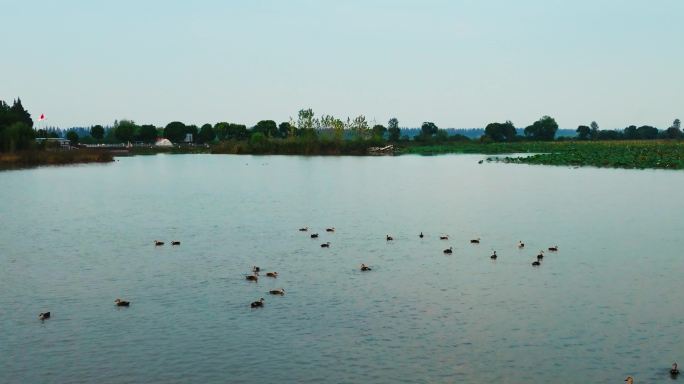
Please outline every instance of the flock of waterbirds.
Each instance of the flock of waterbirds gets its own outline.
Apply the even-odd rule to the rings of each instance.
[[[250,274],[245,275],[245,280],[250,281],[257,282],[260,276],[261,268],[257,266],[253,266]],[[534,268],[540,266],[544,256],[544,250],[540,250],[535,259],[531,264]],[[263,297],[250,303],[250,308],[264,308],[265,299]],[[679,375],[678,364],[674,362],[669,371],[670,375],[675,378]],[[114,302],[117,307],[129,307],[131,302],[117,298]],[[283,296],[285,293],[285,288],[271,289],[268,293],[272,295]],[[51,311],[39,313],[39,320],[44,321],[51,318]],[[266,277],[274,279],[278,277],[278,272],[273,271],[265,273]],[[364,263],[359,266],[360,271],[370,271],[373,269]],[[443,250],[443,253],[449,255],[453,253],[453,247],[451,246]],[[154,240],[155,247],[159,247],[165,245],[165,241]],[[320,243],[320,248],[331,248],[331,242]],[[480,244],[481,238],[475,238],[470,240],[470,244]],[[628,384],[633,384],[634,380],[632,376],[628,376],[624,381]],[[558,252],[559,247],[555,245],[547,248],[551,252]],[[440,240],[449,240],[449,235],[442,234],[438,236]],[[176,239],[170,242],[172,246],[180,246],[181,242]],[[494,250],[489,259],[496,260],[498,257],[497,252]],[[524,249],[525,243],[520,240],[516,246],[520,249]],[[335,233],[335,227],[329,227],[324,230],[329,233]],[[311,233],[309,238],[314,239],[319,238],[319,233]],[[394,241],[394,237],[387,233],[386,241]],[[309,232],[309,227],[298,228],[300,232]],[[422,240],[425,236],[421,231],[418,236]]]

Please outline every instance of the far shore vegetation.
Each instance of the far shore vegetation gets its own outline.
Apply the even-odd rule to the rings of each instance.
[[[241,124],[222,122],[200,126],[174,121],[161,128],[151,124],[139,124],[125,119],[117,121],[111,126],[98,125],[64,130],[54,127],[35,127],[31,116],[18,99],[10,105],[0,100],[0,167],[5,168],[41,165],[112,161],[113,155],[121,154],[138,155],[162,153],[269,154],[300,155],[367,155],[373,153],[430,155],[452,153],[503,155],[489,158],[494,161],[531,164],[633,168],[684,169],[684,143],[680,120],[676,118],[670,127],[662,130],[652,126],[629,126],[623,129],[601,130],[596,122],[578,127],[573,131],[565,130],[561,136],[558,125],[552,117],[544,116],[529,126],[517,129],[511,121],[490,123],[484,129],[454,130],[441,129],[431,122],[424,122],[420,128],[401,128],[397,118],[389,119],[386,125],[371,123],[362,115],[344,120],[328,115],[317,117],[311,109],[300,109],[296,119],[278,123],[272,120],[263,120],[251,127]],[[528,156],[516,156],[510,154],[533,154]],[[160,145],[162,138],[166,146]]]

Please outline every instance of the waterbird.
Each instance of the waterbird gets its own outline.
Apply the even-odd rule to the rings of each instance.
[[[519,241],[518,246],[518,248],[524,248],[525,244],[521,241]]]
[[[497,255],[496,251],[493,251],[493,253],[490,257],[490,259],[496,260],[498,256]]]
[[[532,264],[532,266],[540,266],[540,261],[534,261]]]
[[[419,235],[419,238],[423,238],[424,236],[422,232],[422,230]]]
[[[175,240],[171,242],[172,246],[177,246],[181,244],[181,243],[182,242],[178,241]]]
[[[483,160],[479,160],[478,163],[479,164],[483,164]]]
[[[371,268],[365,264],[361,264],[360,270],[363,271],[371,271]]]
[[[480,238],[475,238],[477,239],[471,239],[470,242],[472,244],[479,244],[480,242]]]
[[[163,241],[155,240],[154,242],[155,246],[160,246],[164,245],[164,242]]]
[[[633,384],[633,378],[630,376],[628,376],[624,381],[628,384]]]
[[[542,249],[539,254],[537,255],[537,259],[539,262],[542,258],[543,260],[544,254],[542,253],[544,253]]]
[[[393,237],[388,234],[387,236],[386,234],[386,241],[392,241],[393,239]]]
[[[679,373],[678,366],[676,362],[675,361],[672,365],[672,367],[670,370],[670,374],[673,376],[677,376]],[[48,318],[49,316],[49,311],[48,313]]]
[[[330,242],[327,242],[320,245],[323,248],[329,248],[330,246]]]
[[[264,303],[264,298],[261,298],[257,301],[255,301],[250,304],[251,308],[263,307]]]
[[[285,292],[284,288],[281,288],[277,289],[271,290],[270,289],[269,294],[274,295],[284,295]]]
[[[440,235],[439,238],[441,240],[448,240],[449,238],[449,236],[447,235]]]
[[[271,277],[276,278],[278,277],[278,272],[267,272],[266,275],[267,277]]]
[[[314,233],[310,235],[310,238],[315,239],[313,238],[317,238],[319,237],[318,233]]]
[[[50,318],[51,313],[48,311],[49,312],[40,313],[38,317],[39,317],[40,320],[45,320]]]
[[[453,252],[452,247],[449,248],[444,250],[443,253],[446,254],[452,254]]]
[[[308,231],[308,227],[303,227],[298,229],[300,230],[298,231],[304,232]]]
[[[255,272],[260,272],[260,267],[256,266],[253,266],[252,271]]]
[[[245,276],[246,280],[251,281],[258,281],[258,276],[256,272],[255,273],[251,275],[247,275]]]
[[[335,228],[333,227],[329,227],[331,228],[326,228],[326,232],[335,232]]]
[[[116,305],[116,306],[123,307],[127,307],[131,304],[130,303],[129,301],[120,300],[122,299],[118,298],[114,301]]]
[[[557,246],[549,247],[548,250],[553,252],[558,251],[559,247],[556,245]]]

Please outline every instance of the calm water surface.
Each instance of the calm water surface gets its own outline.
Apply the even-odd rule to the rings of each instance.
[[[675,359],[684,364],[684,236],[684,173],[492,164],[476,164],[482,156],[396,157],[268,157],[199,155],[125,157],[112,164],[0,172],[0,383],[246,383],[257,382],[414,383],[620,383],[628,373],[639,382],[670,382],[667,370]],[[280,272],[279,279],[261,278],[257,284],[243,280],[252,265]],[[530,266],[539,249],[558,244],[559,253],[547,255],[539,269]],[[296,229],[307,225],[322,235],[316,241]],[[116,308],[113,302],[118,296],[132,301],[131,308]],[[264,296],[265,308],[252,311],[248,303]],[[285,287],[284,297],[267,296],[268,289]],[[49,310],[53,319],[40,323],[36,314]],[[362,262],[375,267],[371,273],[357,271]],[[165,247],[153,247],[154,238],[168,241]],[[179,248],[167,245],[173,238],[183,241]],[[481,245],[468,244],[472,237],[482,237]],[[488,259],[493,249],[500,255],[497,261]],[[338,229],[333,235],[323,231],[329,225]],[[449,242],[437,239],[441,233],[450,234]],[[527,243],[523,251],[515,247],[518,240]],[[393,234],[395,242],[385,242],[385,234]],[[453,256],[441,253],[453,245]],[[330,240],[330,250],[318,246]]]

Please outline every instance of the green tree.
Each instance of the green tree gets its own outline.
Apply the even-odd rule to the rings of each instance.
[[[313,110],[309,108],[310,109],[303,109],[298,112],[297,128],[301,130],[304,129],[314,129],[314,114]]]
[[[296,129],[293,125],[288,122],[281,122],[278,126],[279,136],[283,138],[286,138],[292,135],[292,136],[296,135]]]
[[[592,121],[590,125],[591,130],[590,131],[590,135],[589,135],[592,140],[597,140],[599,137],[599,127],[596,121]]]
[[[199,129],[196,125],[193,124],[186,126],[186,130],[185,135],[183,139],[184,142],[188,134],[192,135],[192,141],[190,142],[196,142],[199,133]]]
[[[630,126],[625,128],[623,132],[624,138],[630,140],[635,140],[639,138],[639,135],[637,131],[637,127],[633,125]]]
[[[137,128],[134,122],[130,120],[124,120],[119,121],[115,122],[114,127],[114,135],[117,140],[121,142],[129,142],[134,140],[134,136],[136,132]]]
[[[199,133],[198,134],[197,141],[200,143],[207,143],[211,142],[215,139],[216,135],[213,128],[210,124],[204,124],[200,129]]]
[[[0,151],[6,151],[13,152],[16,150],[24,150],[29,148],[33,142],[35,137],[35,132],[25,121],[18,121],[0,130]]]
[[[421,134],[422,134],[424,138],[430,138],[437,133],[439,128],[432,122],[424,122],[421,127]]]
[[[91,127],[90,134],[96,141],[100,141],[103,139],[105,131],[103,127],[100,125],[96,125]]]
[[[497,142],[510,141],[515,139],[517,135],[517,132],[515,127],[511,121],[507,121],[504,123],[499,123],[497,122],[488,124],[485,128],[485,137]]]
[[[244,140],[249,137],[249,133],[245,125],[224,122],[216,123],[214,130],[219,140]]]
[[[369,135],[369,126],[364,115],[359,115],[353,119],[349,125],[351,130],[357,138],[363,139],[367,139]]]
[[[185,141],[185,136],[187,132],[187,128],[185,124],[179,121],[175,121],[167,124],[164,130],[164,136],[171,141],[175,143],[179,143]]]
[[[659,133],[657,128],[650,126],[645,126],[640,126],[636,131],[639,139],[647,140],[656,139]]]
[[[679,119],[675,119],[673,122],[672,126],[671,126],[663,132],[663,137],[669,139],[678,139],[682,138],[682,132],[680,128],[681,124]]]
[[[537,140],[548,141],[553,140],[558,129],[558,125],[552,117],[548,116],[545,116],[524,129],[525,136],[533,140]]]
[[[214,125],[214,131],[217,139],[220,141],[226,140],[229,123],[225,122],[219,122]]]
[[[33,121],[28,111],[24,109],[20,99],[17,98],[10,109],[11,113],[12,113],[14,122],[22,122],[29,126],[29,128],[33,128]]]
[[[73,146],[77,146],[79,141],[79,137],[76,131],[72,130],[69,130],[66,135],[66,138],[71,142],[69,143]]]
[[[145,143],[154,143],[156,140],[158,131],[154,125],[147,124],[139,127],[137,134],[137,140],[141,141]]]
[[[588,126],[584,125],[579,125],[576,131],[578,139],[582,140],[588,140],[592,129]]]
[[[264,134],[267,137],[272,137],[270,138],[278,137],[279,133],[277,125],[275,121],[271,120],[261,120],[252,128],[252,132],[255,133],[259,132]]]
[[[397,118],[391,118],[388,122],[388,137],[389,141],[394,142],[395,142],[399,141],[400,137],[401,131],[399,127],[399,122]]]
[[[382,125],[378,124],[377,124],[373,126],[372,130],[372,134],[374,138],[379,139],[384,139],[384,136],[387,131],[387,128]]]

